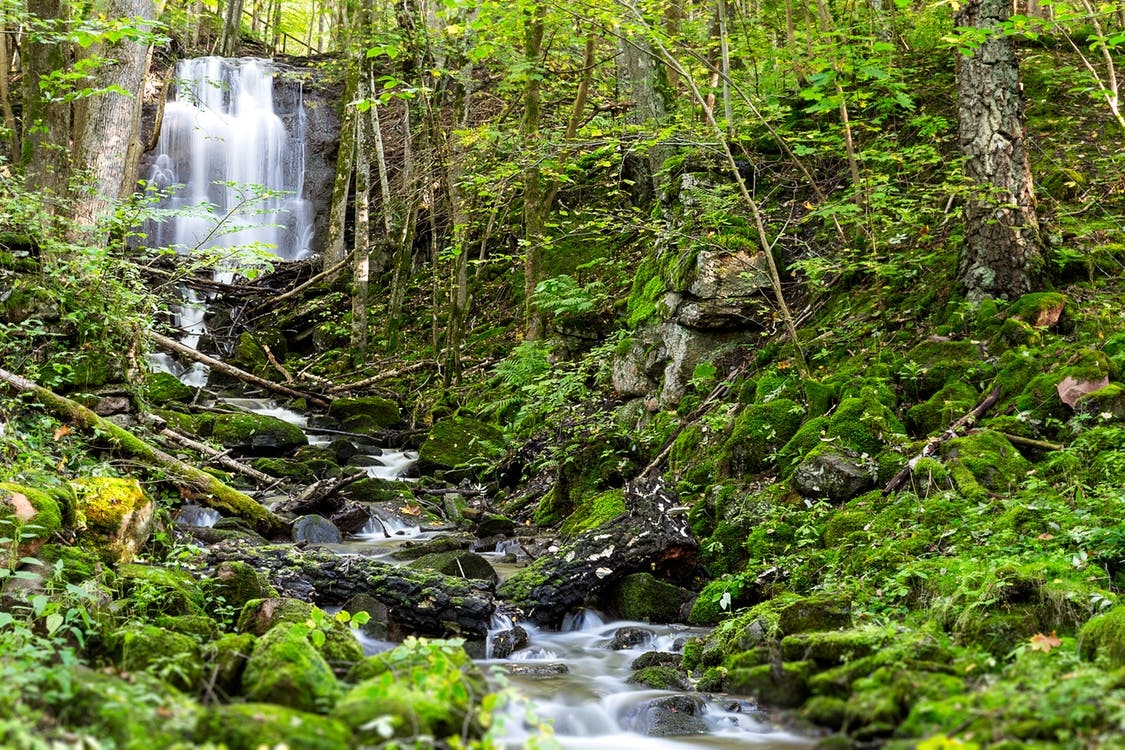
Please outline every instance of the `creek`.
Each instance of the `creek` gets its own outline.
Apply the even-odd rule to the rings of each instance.
[[[180,61],[173,95],[166,105],[163,126],[149,176],[149,183],[166,191],[161,205],[175,216],[149,229],[154,246],[217,256],[217,273],[235,267],[231,255],[242,249],[271,250],[282,260],[295,260],[312,252],[311,204],[301,196],[304,164],[303,105],[291,102],[285,119],[274,111],[273,70],[267,61],[207,59]],[[634,661],[646,653],[678,653],[684,641],[705,631],[684,626],[604,621],[596,611],[573,612],[556,632],[521,623],[528,638],[501,658],[491,657],[492,647],[479,662],[492,677],[496,688],[506,687],[515,698],[506,721],[505,745],[518,748],[526,741],[525,710],[551,725],[564,748],[634,748],[640,750],[673,750],[690,747],[771,749],[809,747],[812,741],[782,729],[749,701],[686,691],[655,690],[627,682]],[[369,508],[371,519],[362,530],[329,549],[387,561],[404,544],[428,540],[441,534],[392,509]],[[312,445],[325,445],[330,441],[310,427],[308,416],[270,400],[224,395],[210,405],[272,416],[302,427]],[[416,452],[388,448],[370,452],[352,465],[362,466],[370,477],[406,481],[417,460]],[[207,331],[205,302],[202,295],[188,288],[172,311],[184,343],[195,348]],[[185,366],[163,354],[152,357],[152,368],[173,373],[188,385],[205,386],[208,372],[200,365]],[[510,556],[512,541],[484,554],[503,579],[517,569]],[[210,526],[218,519],[214,512],[190,506],[181,512],[180,522]],[[391,647],[392,643],[367,639],[363,645],[370,654]],[[512,632],[513,623],[498,615],[493,633]],[[640,635],[625,644],[611,645],[621,631]]]

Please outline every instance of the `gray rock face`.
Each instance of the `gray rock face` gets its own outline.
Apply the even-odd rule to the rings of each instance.
[[[875,487],[877,473],[874,460],[846,448],[829,448],[809,454],[797,467],[792,478],[794,489],[804,497],[815,498],[825,498],[837,502],[845,501]]]
[[[308,515],[297,518],[293,525],[292,536],[295,542],[304,542],[314,544],[338,544],[341,540],[341,534],[338,528],[329,520],[317,515]]]
[[[702,734],[707,733],[707,725],[701,717],[704,707],[701,698],[680,695],[654,699],[639,704],[623,718],[623,724],[628,728],[641,734],[653,737],[666,737]]]

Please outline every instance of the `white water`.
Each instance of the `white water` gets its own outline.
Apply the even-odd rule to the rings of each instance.
[[[266,250],[288,261],[308,256],[312,237],[312,206],[302,195],[305,169],[305,118],[303,104],[299,102],[287,124],[274,107],[274,69],[268,61],[248,58],[234,60],[210,57],[179,61],[171,99],[166,102],[160,136],[148,178],[149,187],[170,193],[157,205],[171,214],[167,221],[149,223],[147,245],[173,248],[180,253],[216,250],[222,265],[237,268],[248,261],[233,258],[236,249]]]
[[[569,669],[565,674],[528,676],[514,673],[506,678],[518,698],[504,722],[508,747],[519,747],[536,732],[525,723],[525,712],[529,710],[538,720],[551,724],[558,743],[565,749],[620,750],[682,750],[686,748],[756,748],[773,750],[810,747],[814,742],[773,725],[765,714],[757,713],[752,705],[731,697],[685,693],[704,700],[702,717],[709,733],[658,739],[639,732],[648,701],[678,694],[627,684],[632,661],[647,651],[673,651],[678,640],[705,632],[698,629],[631,622],[604,622],[595,612],[587,611],[568,619],[560,632],[543,631],[525,624],[531,642],[527,648],[515,652],[506,660],[487,660],[486,665],[520,664],[525,666],[563,664]],[[617,629],[625,626],[642,628],[654,633],[653,641],[631,649],[612,650],[607,646]],[[496,626],[502,628],[511,624],[497,621]]]

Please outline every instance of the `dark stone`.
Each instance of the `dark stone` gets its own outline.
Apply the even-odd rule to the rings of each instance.
[[[649,573],[636,573],[623,578],[614,585],[603,598],[606,608],[623,619],[656,623],[682,622],[682,611],[687,603],[693,600],[695,596],[693,592],[658,580]]]
[[[527,631],[518,624],[509,629],[493,633],[490,638],[489,644],[491,648],[491,658],[500,659],[505,659],[514,652],[528,646],[529,638]]]
[[[371,516],[363,506],[353,501],[346,501],[342,507],[332,513],[329,519],[344,535],[358,534],[367,524]]]
[[[533,678],[545,679],[569,673],[569,667],[563,663],[516,662],[505,665],[507,672],[512,675]]]
[[[639,704],[626,713],[621,722],[625,728],[650,737],[668,737],[704,734],[708,732],[706,724],[702,718],[704,707],[702,700],[696,697],[680,695],[653,699]]]
[[[478,537],[491,537],[512,534],[515,528],[515,523],[512,519],[498,514],[486,513],[482,517],[474,529]]]
[[[447,552],[431,553],[418,558],[409,564],[410,568],[434,570],[449,576],[487,581],[494,586],[499,582],[499,576],[489,563],[481,555],[465,550],[458,550]]]
[[[339,529],[329,520],[317,515],[307,515],[297,518],[294,522],[292,532],[293,542],[306,542],[312,544],[339,544],[342,538]]]
[[[804,497],[813,498],[826,498],[835,502],[844,502],[874,488],[878,472],[875,460],[845,447],[835,447],[829,446],[806,455],[794,471],[792,478],[794,489]]]
[[[607,647],[613,650],[623,650],[650,643],[654,640],[655,634],[651,631],[646,629],[635,627],[624,627],[617,629]]]
[[[390,613],[387,607],[369,594],[360,593],[345,601],[341,609],[353,615],[359,612],[367,613],[370,617],[367,623],[360,626],[360,630],[369,637],[379,640],[388,640],[390,631],[389,623],[390,619]]]
[[[655,666],[679,667],[682,660],[682,655],[675,653],[651,651],[641,655],[634,660],[629,667],[633,670],[637,670]]]

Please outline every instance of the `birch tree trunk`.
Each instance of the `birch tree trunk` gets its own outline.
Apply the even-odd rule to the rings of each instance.
[[[355,211],[354,234],[354,261],[352,285],[352,319],[351,342],[352,357],[358,362],[364,362],[368,345],[368,317],[367,313],[370,270],[370,197],[371,169],[367,142],[368,118],[366,112],[357,112],[354,117],[355,127],[354,143],[355,157]],[[361,71],[358,77],[357,98],[364,99],[368,96],[367,79],[366,73]]]
[[[960,144],[966,158],[964,170],[973,190],[964,207],[964,241],[958,274],[969,300],[976,301],[989,297],[1014,298],[1030,291],[1041,262],[1036,211],[1026,144],[1026,136],[1017,57],[1010,39],[1000,28],[1012,13],[1010,0],[968,0],[955,15],[954,25],[989,31],[989,37],[969,55],[959,57],[957,70],[959,134]]]

